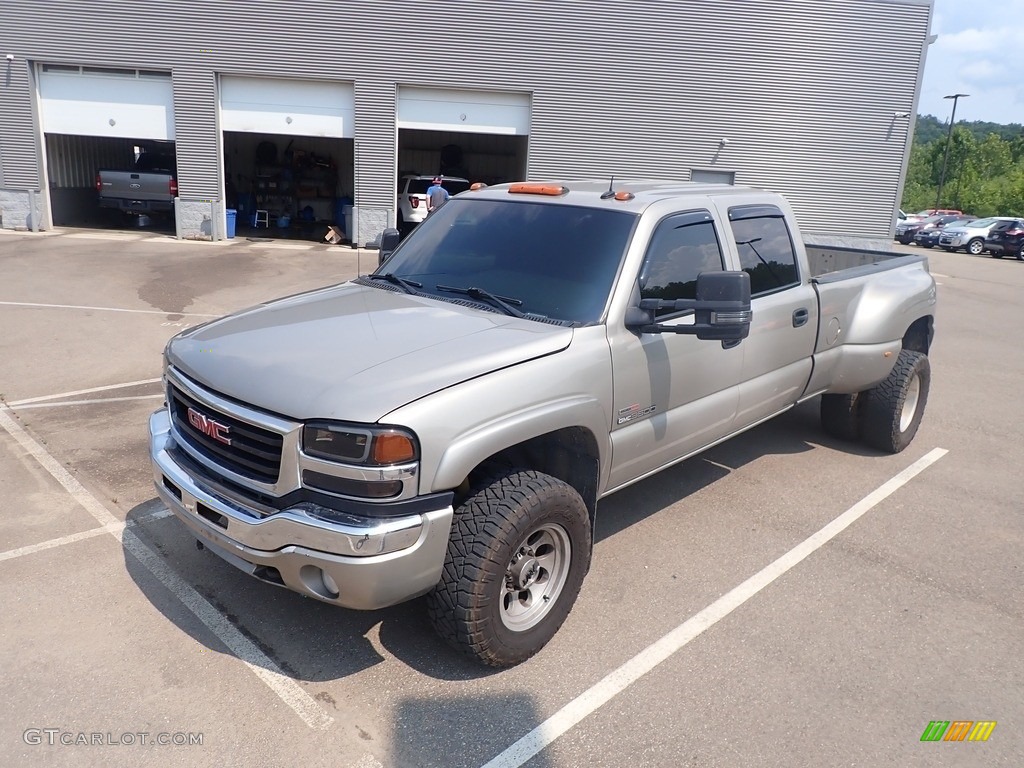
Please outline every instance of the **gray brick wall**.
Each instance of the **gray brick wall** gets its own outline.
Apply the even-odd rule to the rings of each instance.
[[[16,229],[21,230],[33,228],[32,214],[33,210],[33,194],[26,191],[19,191],[0,188],[0,226],[6,229]],[[37,204],[35,212],[38,218],[41,209],[38,203],[38,195],[35,195]],[[38,220],[35,225],[41,225]]]

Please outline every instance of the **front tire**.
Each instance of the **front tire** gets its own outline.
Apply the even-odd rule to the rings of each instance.
[[[428,615],[437,633],[453,647],[487,665],[497,667],[513,666],[534,655],[549,642],[570,613],[590,564],[592,540],[588,509],[577,491],[563,481],[529,469],[501,469],[484,478],[456,511],[441,580],[427,599]]]
[[[864,393],[862,429],[863,440],[869,446],[888,453],[899,453],[911,443],[919,427],[925,408],[930,386],[930,362],[924,354],[908,350],[902,350],[892,370],[886,380]]]
[[[1024,242],[1018,247],[1016,255],[1017,261],[1024,261]]]
[[[967,251],[972,255],[981,255],[984,251],[984,241],[979,238],[974,238],[967,243]]]

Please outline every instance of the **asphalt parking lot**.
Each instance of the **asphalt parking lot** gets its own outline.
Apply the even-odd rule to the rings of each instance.
[[[823,435],[814,401],[602,502],[593,565],[570,619],[543,653],[512,670],[489,671],[453,655],[431,632],[418,601],[373,613],[348,612],[257,582],[202,550],[155,498],[147,453],[146,418],[160,403],[160,352],[169,337],[186,326],[271,298],[344,280],[375,265],[375,254],[309,244],[264,242],[193,243],[135,233],[67,231],[57,234],[0,232],[0,655],[0,754],[7,765],[519,766],[1024,766],[1024,570],[1024,488],[1019,477],[1024,419],[1024,347],[1018,331],[1024,305],[1024,263],[929,251],[940,292],[931,394],[921,431],[905,453],[888,457]],[[922,742],[925,727],[933,721],[996,721],[986,742]]]

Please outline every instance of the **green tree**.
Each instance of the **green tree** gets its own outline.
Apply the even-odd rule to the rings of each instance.
[[[944,182],[938,207],[960,209],[978,216],[1007,215],[1024,215],[1024,127],[1017,125],[1004,126],[988,123],[957,123],[950,136],[947,128],[930,115],[919,119],[908,165],[902,205],[907,212],[935,208],[948,140],[949,153]]]

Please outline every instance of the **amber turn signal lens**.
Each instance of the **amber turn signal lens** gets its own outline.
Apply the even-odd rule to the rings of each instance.
[[[411,439],[406,435],[398,433],[385,433],[376,435],[373,442],[372,455],[373,462],[377,464],[391,464],[409,461],[415,458],[415,447]]]
[[[509,193],[528,194],[535,194],[553,196],[560,196],[565,194],[569,191],[565,186],[537,183],[515,183],[509,186]]]

